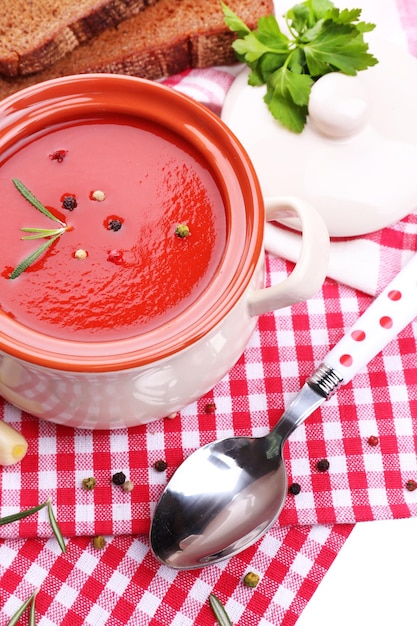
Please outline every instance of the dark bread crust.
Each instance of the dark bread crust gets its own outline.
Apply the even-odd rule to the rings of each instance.
[[[201,68],[216,65],[229,65],[237,61],[231,45],[235,36],[225,24],[220,2],[215,0],[160,0],[134,17],[124,21],[114,28],[108,28],[100,35],[86,44],[79,46],[47,70],[24,78],[6,79],[0,80],[0,99],[23,88],[48,79],[68,75],[94,72],[121,73],[154,80],[175,74],[190,68]],[[228,4],[250,28],[255,28],[260,17],[273,13],[274,7],[273,0],[230,0]]]
[[[79,45],[89,41],[107,29],[136,14],[148,6],[154,4],[158,0],[81,0],[45,0],[21,0],[5,0],[6,6],[0,14],[0,75],[11,77],[39,72],[52,65]]]

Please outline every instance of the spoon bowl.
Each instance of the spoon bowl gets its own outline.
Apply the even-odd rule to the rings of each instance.
[[[154,518],[151,533],[151,541],[154,551],[162,562],[178,569],[201,567],[237,553],[252,543],[273,524],[283,505],[287,486],[287,474],[281,453],[268,458],[268,438],[234,437],[208,444],[191,454],[175,473],[159,502]]]
[[[159,560],[176,569],[192,569],[220,561],[241,551],[252,544],[274,524],[285,502],[287,491],[287,475],[282,453],[284,443],[296,427],[322,403],[341,381],[340,377],[330,369],[322,367],[308,380],[284,413],[273,430],[266,437],[233,437],[211,443],[193,452],[177,470],[162,494],[154,515],[150,537],[152,549]]]

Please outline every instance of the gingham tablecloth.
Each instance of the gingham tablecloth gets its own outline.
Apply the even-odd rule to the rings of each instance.
[[[40,421],[0,400],[0,417],[22,432],[29,442],[29,452],[20,464],[0,470],[0,517],[51,499],[60,526],[67,539],[67,554],[61,554],[44,512],[0,528],[0,626],[4,624],[36,587],[40,587],[36,602],[38,626],[92,625],[173,626],[207,626],[215,622],[207,600],[212,591],[224,602],[234,626],[293,626],[357,521],[416,516],[417,492],[405,489],[407,480],[417,480],[417,396],[417,321],[410,325],[348,385],[343,388],[294,432],[284,449],[290,482],[299,482],[301,493],[289,496],[277,524],[251,548],[228,560],[201,570],[178,572],[159,564],[151,554],[147,537],[151,512],[165,484],[182,459],[202,444],[230,435],[262,435],[268,432],[313,369],[372,301],[371,293],[354,289],[347,280],[340,283],[328,277],[321,291],[310,301],[261,317],[249,344],[235,368],[205,397],[182,410],[177,416],[144,426],[111,432],[76,430]],[[414,213],[397,224],[371,235],[378,273],[376,293],[417,247],[417,217]],[[188,72],[167,81],[172,87],[190,92],[219,112],[234,72],[215,68],[201,72]],[[397,11],[407,29],[411,51],[416,51],[417,2],[391,0],[383,8]],[[266,258],[267,282],[281,280],[292,268],[292,262],[268,253]],[[110,482],[113,474],[122,470],[136,485],[130,494]],[[260,574],[261,580],[256,590],[244,586],[241,579],[249,569]],[[82,478],[94,476],[98,484],[92,492],[82,488]],[[101,551],[93,547],[91,537],[104,534],[107,544]],[[328,472],[318,472],[316,462],[326,457],[330,464]],[[153,464],[161,458],[169,464],[165,472],[158,472]],[[378,436],[378,446],[368,444],[369,436]],[[215,412],[207,412],[207,404],[215,403]]]

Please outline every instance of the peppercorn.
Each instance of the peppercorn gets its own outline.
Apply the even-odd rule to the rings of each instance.
[[[117,219],[110,219],[107,226],[108,229],[113,231],[116,232],[120,230],[122,226],[122,224],[121,220]]]
[[[167,462],[161,459],[162,460],[158,460],[154,463],[154,467],[157,471],[162,472],[166,470],[168,466]]]
[[[176,228],[175,233],[178,237],[182,238],[186,238],[190,235],[190,231],[188,225],[186,224],[178,224]]]
[[[86,250],[80,249],[79,249],[75,251],[74,256],[75,258],[79,260],[83,260],[87,258],[88,254]]]
[[[216,404],[213,402],[209,403],[207,403],[205,407],[205,412],[209,414],[211,414],[215,412],[216,410]]]
[[[329,470],[330,464],[328,460],[326,459],[322,459],[318,461],[316,465],[318,471],[323,472],[325,472]]]
[[[50,154],[49,157],[52,161],[53,160],[57,161],[58,163],[62,163],[67,153],[67,150],[57,150]]]
[[[127,479],[123,485],[123,490],[126,492],[130,492],[133,490],[134,486],[134,485],[133,481]]]
[[[119,485],[119,486],[124,484],[126,480],[126,475],[122,472],[116,472],[112,477],[112,481],[115,485]]]
[[[117,265],[121,265],[123,262],[123,252],[119,250],[112,250],[108,252],[107,260]]]
[[[258,584],[260,579],[259,575],[253,572],[248,572],[244,577],[243,581],[246,586],[251,588],[255,588]]]
[[[408,480],[405,485],[407,490],[409,491],[413,491],[417,489],[417,482],[413,480]]]
[[[90,193],[90,199],[93,200],[100,202],[104,201],[105,199],[105,195],[103,191],[99,190],[95,190]]]
[[[376,436],[373,435],[369,437],[367,441],[369,445],[373,447],[378,445],[379,441],[379,438]]]
[[[106,545],[106,541],[104,537],[100,535],[93,538],[93,544],[96,549],[103,549]]]
[[[96,479],[93,477],[88,477],[90,478],[85,478],[82,480],[82,484],[84,488],[88,490],[92,490],[95,488],[96,484]]]
[[[289,487],[289,493],[293,495],[297,495],[299,494],[301,490],[301,486],[297,483],[292,483]]]
[[[62,208],[67,210],[72,211],[76,208],[78,204],[75,196],[71,194],[66,194],[61,198],[62,204]]]

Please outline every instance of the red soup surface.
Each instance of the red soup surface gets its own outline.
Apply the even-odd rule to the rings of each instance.
[[[207,166],[193,147],[160,129],[127,119],[114,119],[105,117],[56,128],[39,135],[7,157],[0,167],[0,189],[2,224],[0,231],[0,246],[2,261],[0,284],[0,309],[20,323],[49,336],[82,341],[103,341],[132,337],[166,323],[191,305],[209,284],[224,253],[227,223],[224,205],[215,181]],[[13,179],[19,179],[47,208],[70,227],[38,259],[16,278],[10,279],[11,271],[47,240],[43,239],[22,240],[22,228],[52,229],[60,226],[29,203],[14,186]],[[188,227],[188,236],[178,236],[178,225]]]

